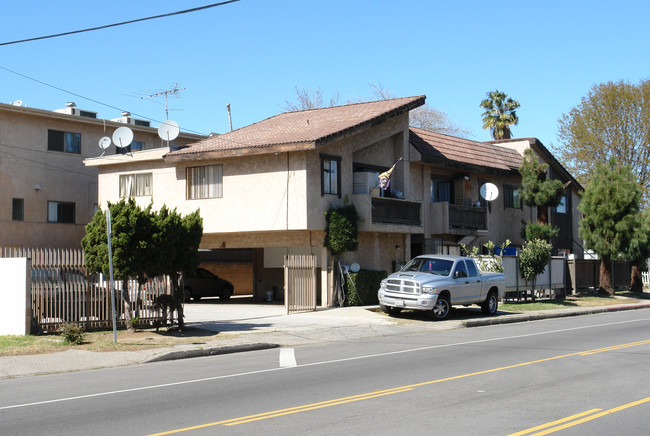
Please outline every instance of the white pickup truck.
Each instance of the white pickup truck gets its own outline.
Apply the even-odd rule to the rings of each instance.
[[[379,304],[382,310],[391,315],[396,315],[403,309],[428,311],[434,319],[443,320],[449,316],[452,305],[465,305],[476,304],[480,305],[484,314],[490,315],[496,313],[499,301],[505,292],[505,277],[503,273],[492,273],[480,272],[472,258],[443,255],[422,255],[411,260],[398,272],[392,274],[382,281],[378,293]]]

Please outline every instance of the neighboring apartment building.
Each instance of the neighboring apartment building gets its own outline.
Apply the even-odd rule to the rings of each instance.
[[[204,226],[202,249],[218,253],[222,262],[227,263],[230,252],[237,256],[247,253],[250,260],[250,286],[256,297],[263,298],[267,290],[283,285],[282,264],[284,254],[314,254],[319,257],[322,305],[331,304],[331,288],[327,272],[331,261],[323,244],[326,223],[325,212],[332,206],[342,205],[346,196],[355,205],[361,217],[358,250],[342,255],[342,263],[358,262],[365,269],[390,271],[397,265],[424,251],[458,252],[460,243],[477,244],[492,239],[497,245],[509,238],[515,246],[521,245],[521,220],[533,218],[533,211],[519,204],[517,193],[521,179],[517,172],[522,156],[514,149],[409,128],[409,111],[424,104],[425,96],[419,96],[281,114],[225,134],[208,138],[180,150],[156,149],[127,156],[108,156],[86,159],[86,166],[99,169],[99,201],[102,206],[130,195],[122,189],[124,178],[151,178],[151,191],[134,197],[143,206],[152,201],[156,209],[165,204],[184,214],[200,209]],[[497,184],[501,195],[489,205],[479,197],[480,186],[486,182]],[[390,189],[384,192],[377,188],[377,176],[400,159],[391,177]]]
[[[83,165],[83,159],[101,155],[103,151],[99,146],[99,139],[105,136],[111,137],[115,130],[126,125],[133,131],[134,140],[126,151],[146,150],[163,147],[163,141],[157,136],[157,129],[149,126],[149,121],[135,119],[126,112],[114,121],[98,119],[95,112],[80,109],[70,102],[65,108],[54,111],[29,108],[11,104],[0,104],[0,246],[68,248],[78,248],[85,233],[85,225],[91,220],[98,203],[97,169]],[[206,136],[181,133],[178,139],[172,142],[176,145],[182,145],[200,140]],[[105,154],[114,154],[119,150],[112,144]]]

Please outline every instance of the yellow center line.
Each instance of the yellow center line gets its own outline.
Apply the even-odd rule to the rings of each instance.
[[[609,347],[572,353],[496,368],[439,379],[383,390],[347,397],[283,409],[252,415],[193,426],[152,434],[148,436],[160,436],[178,433],[221,425],[229,426],[268,419],[276,417],[329,407],[352,402],[370,399],[392,394],[405,392],[420,387],[443,382],[450,381],[497,372],[531,365],[576,356],[585,356],[597,353],[621,349],[641,345],[650,344],[650,340],[646,340]],[[585,413],[590,413],[601,409],[594,409]],[[603,413],[613,413],[611,410]],[[573,417],[583,416],[579,414]]]
[[[531,436],[542,436],[561,430],[581,424],[592,420],[606,416],[610,414],[618,412],[638,405],[650,402],[650,397],[646,397],[646,398],[607,410],[580,419],[561,425],[551,428],[541,432],[531,434]],[[524,433],[517,433],[509,436],[513,436],[519,434],[526,434]],[[593,409],[596,410],[601,410],[599,409]]]
[[[265,416],[256,418],[239,420],[239,421],[229,423],[224,425],[229,426],[236,425],[271,418],[309,411],[332,406],[374,398],[410,391],[411,389],[399,389],[388,392],[372,395],[367,394],[358,398],[343,400],[334,400],[327,403],[329,404],[315,405],[310,405],[304,406],[295,410],[279,413],[275,413]]]
[[[613,346],[592,350],[581,352],[580,354],[584,356],[598,353],[603,352],[610,351],[642,345],[649,344],[650,340],[641,341]]]
[[[509,436],[521,436],[526,435],[530,433],[560,424],[600,411],[601,409],[596,408],[583,412],[564,418],[551,422],[537,426],[532,428],[508,435]]]

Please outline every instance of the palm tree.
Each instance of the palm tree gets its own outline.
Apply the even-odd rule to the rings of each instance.
[[[511,139],[511,133],[510,125],[518,125],[518,119],[515,110],[521,106],[518,102],[510,98],[504,93],[497,90],[496,91],[487,93],[487,98],[480,102],[480,106],[485,109],[483,115],[483,128],[490,130],[494,140],[503,139]]]

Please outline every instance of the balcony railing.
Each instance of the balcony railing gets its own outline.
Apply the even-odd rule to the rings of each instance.
[[[372,223],[385,223],[411,225],[421,225],[421,203],[408,201],[397,199],[372,197]]]
[[[465,206],[450,204],[446,202],[436,202],[430,203],[431,207],[430,211],[431,215],[430,223],[432,234],[458,234],[465,235],[478,234],[478,231],[487,231],[487,209],[479,207]]]
[[[487,209],[478,207],[464,206],[449,204],[449,223],[450,227],[463,228],[481,230],[487,230]]]

